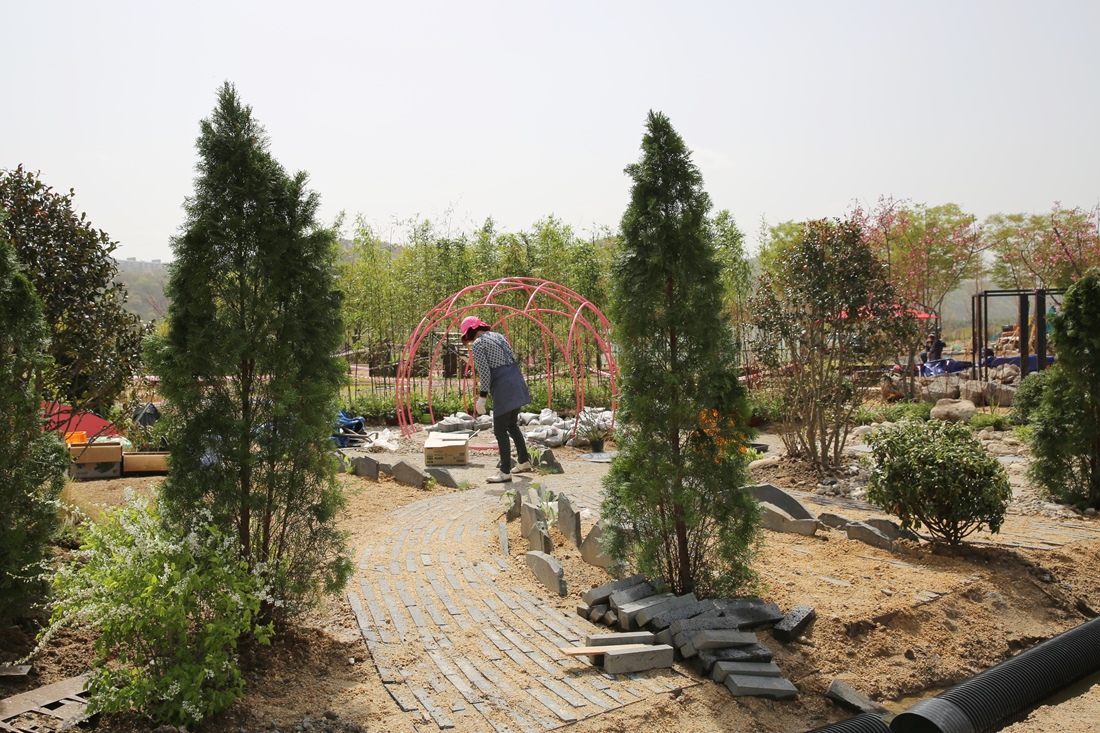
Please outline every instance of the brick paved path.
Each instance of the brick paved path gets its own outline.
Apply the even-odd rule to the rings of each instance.
[[[670,669],[630,675],[607,675],[578,659],[563,658],[557,647],[583,644],[584,635],[606,631],[551,606],[514,583],[514,568],[495,550],[501,500],[490,492],[476,489],[428,498],[389,514],[391,532],[362,550],[357,583],[353,581],[348,598],[385,687],[402,710],[421,720],[420,730],[445,729],[533,733],[547,730],[680,687],[693,681]]]

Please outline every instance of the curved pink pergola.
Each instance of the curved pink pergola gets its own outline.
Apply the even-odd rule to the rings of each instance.
[[[612,410],[617,406],[616,365],[610,346],[610,322],[594,305],[574,291],[559,284],[537,278],[515,277],[489,281],[468,287],[446,298],[428,312],[408,340],[398,365],[395,383],[397,417],[403,435],[409,437],[413,431],[414,385],[422,381],[432,421],[436,420],[431,401],[442,349],[450,334],[458,334],[461,320],[468,315],[476,315],[509,338],[509,324],[517,318],[537,324],[541,333],[549,402],[552,407],[554,376],[551,372],[551,349],[555,348],[563,355],[574,385],[576,414],[580,414],[584,404],[585,376],[594,370],[588,367],[584,359],[584,340],[589,338],[604,357],[612,394]],[[472,356],[468,354],[459,372],[459,392],[466,397],[470,413],[477,389],[472,379],[473,371]],[[414,377],[414,362],[423,342],[433,333],[439,336],[433,349],[426,377]]]

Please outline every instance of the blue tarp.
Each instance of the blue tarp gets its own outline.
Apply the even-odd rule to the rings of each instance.
[[[366,420],[362,417],[352,417],[345,410],[341,409],[337,417],[336,424],[336,432],[332,437],[333,442],[339,447],[348,447],[350,441],[343,433],[345,429],[357,433],[365,431],[366,425]]]
[[[1020,366],[1020,356],[1010,356],[1008,357],[993,357],[987,358],[985,363],[987,367],[995,367],[1008,364]],[[1038,354],[1030,354],[1028,358],[1028,369],[1029,373],[1038,370]],[[1055,360],[1055,355],[1047,355],[1046,360],[1046,366],[1052,366]]]
[[[973,364],[969,361],[956,360],[950,359],[940,359],[931,361],[917,366],[918,376],[928,377],[961,372],[971,368]]]

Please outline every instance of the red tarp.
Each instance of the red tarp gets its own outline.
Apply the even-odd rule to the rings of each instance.
[[[119,433],[113,424],[93,414],[85,412],[74,412],[72,407],[64,404],[49,402],[42,402],[41,406],[45,420],[42,431],[86,432],[89,439],[99,436],[117,437]]]

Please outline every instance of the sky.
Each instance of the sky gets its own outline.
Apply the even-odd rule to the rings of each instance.
[[[491,216],[500,231],[522,231],[551,214],[583,235],[618,226],[631,194],[624,168],[638,159],[648,111],[663,111],[692,151],[716,210],[730,209],[753,249],[761,223],[845,215],[854,202],[870,207],[883,195],[931,205],[954,202],[981,219],[996,212],[1047,212],[1054,203],[1092,208],[1100,202],[1100,100],[1100,4],[1094,0],[814,1],[488,1],[136,2],[54,0],[0,4],[6,62],[0,72],[0,169],[24,165],[57,190],[76,189],[75,206],[118,242],[117,257],[168,260],[183,220],[182,203],[193,192],[199,122],[211,114],[222,82],[231,81],[268,133],[271,151],[288,171],[307,171],[325,221],[364,219],[386,240],[401,243],[411,220],[431,218],[444,233],[472,232]]]

